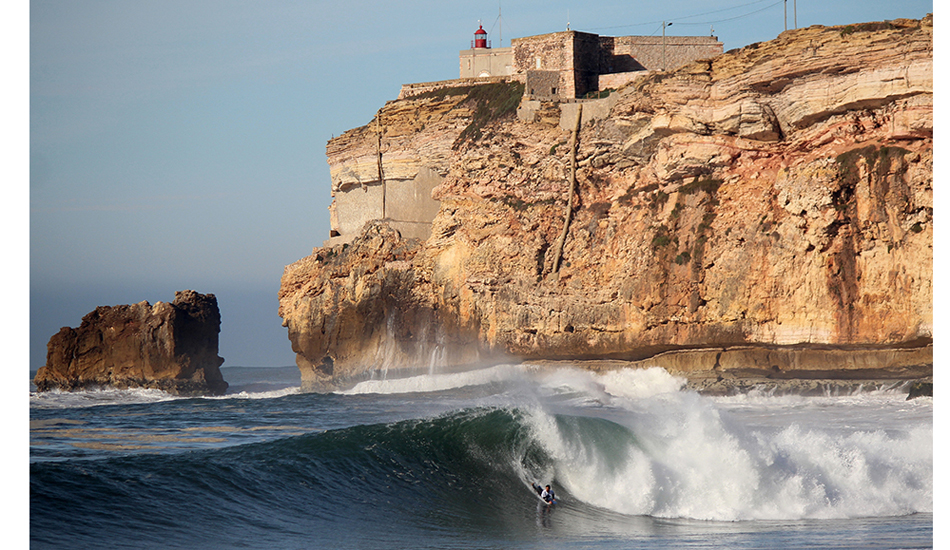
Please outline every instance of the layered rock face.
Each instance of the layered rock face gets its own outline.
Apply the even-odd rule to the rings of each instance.
[[[809,27],[665,73],[653,73],[614,93],[603,103],[583,105],[574,149],[573,125],[560,122],[577,104],[546,104],[526,123],[509,114],[477,123],[478,104],[465,96],[420,97],[388,103],[383,110],[394,130],[383,165],[426,167],[445,176],[432,194],[442,205],[426,241],[404,239],[384,222],[370,223],[350,245],[322,249],[284,269],[279,306],[306,385],[321,387],[381,369],[447,366],[502,360],[614,359],[659,362],[674,372],[701,371],[712,377],[749,375],[818,377],[839,368],[914,377],[932,371],[933,151],[932,16],[919,20],[900,20],[843,27]],[[376,146],[366,126],[343,135],[327,145],[330,166],[340,166]],[[566,216],[572,173],[577,187]]]
[[[145,301],[133,305],[103,306],[86,315],[78,328],[64,327],[49,340],[46,366],[39,369],[34,381],[39,392],[54,389],[71,390],[96,387],[141,388],[155,388],[179,395],[223,394],[228,386],[218,369],[225,360],[218,356],[218,337],[220,329],[220,314],[214,294],[200,294],[192,290],[176,292],[174,302],[161,302],[151,305]]]

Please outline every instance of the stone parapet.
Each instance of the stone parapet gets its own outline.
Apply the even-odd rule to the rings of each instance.
[[[650,36],[626,36],[612,38],[612,49],[610,53],[618,64],[621,60],[630,59],[636,60],[637,64],[648,70],[671,70],[698,59],[708,59],[723,53],[725,47],[715,36],[668,36],[664,37]]]
[[[505,75],[501,76],[481,77],[465,78],[437,81],[407,84],[402,85],[400,92],[397,99],[406,99],[439,89],[450,88],[456,88],[493,83],[516,81],[524,81],[524,75]]]

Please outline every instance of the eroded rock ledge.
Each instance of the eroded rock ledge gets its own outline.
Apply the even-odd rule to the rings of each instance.
[[[675,351],[715,349],[718,360],[693,351],[687,363],[712,377],[803,376],[869,376],[918,378],[932,372],[933,152],[933,21],[924,18],[840,27],[810,27],[666,73],[655,73],[611,94],[598,117],[584,117],[575,152],[553,104],[527,123],[512,115],[483,124],[476,140],[456,140],[474,118],[463,96],[436,96],[393,101],[381,110],[393,137],[380,161],[386,174],[411,163],[444,176],[431,195],[442,203],[427,240],[404,239],[383,221],[371,222],[350,244],[324,248],[284,269],[279,306],[306,387],[325,388],[385,370],[532,360],[645,360]],[[376,135],[365,127],[345,133],[328,144],[328,161],[332,167],[354,163],[376,148]],[[554,252],[564,225],[572,157],[576,158],[577,189],[560,263]],[[906,365],[894,356],[914,355]]]
[[[859,389],[902,389],[914,397],[928,394],[923,390],[911,390],[916,385],[929,384],[932,397],[932,372],[933,354],[932,345],[884,349],[824,349],[748,346],[741,347],[681,350],[663,353],[641,361],[554,361],[544,360],[526,361],[525,365],[546,368],[569,366],[599,372],[627,368],[645,369],[657,366],[686,380],[686,387],[705,394],[726,395],[752,390],[803,395],[846,394]]]
[[[228,386],[218,369],[225,360],[218,356],[218,337],[220,329],[220,314],[214,294],[200,294],[192,290],[177,291],[173,303],[161,302],[151,305],[146,301],[130,305],[102,306],[87,314],[78,328],[64,327],[49,340],[46,366],[39,369],[34,379],[38,392],[56,389],[69,390],[103,387],[132,388],[154,388],[181,395],[223,394]]]

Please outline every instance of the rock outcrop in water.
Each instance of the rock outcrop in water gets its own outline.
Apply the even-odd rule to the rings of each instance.
[[[151,306],[146,300],[137,304],[99,307],[85,316],[78,328],[64,327],[49,340],[46,365],[38,370],[34,382],[40,392],[54,389],[73,390],[99,387],[140,388],[155,388],[179,395],[223,394],[228,386],[218,369],[225,360],[218,356],[218,339],[221,318],[214,294],[200,294],[192,290],[176,292],[174,302],[159,302]]]
[[[442,203],[427,241],[404,239],[383,221],[369,223],[350,244],[321,248],[285,269],[280,290],[280,310],[306,386],[319,387],[384,369],[470,364],[504,358],[533,361],[610,359],[660,362],[670,370],[715,380],[732,377],[797,378],[847,377],[835,369],[848,370],[856,377],[912,378],[932,373],[933,149],[933,22],[924,18],[840,27],[809,27],[665,73],[653,73],[603,99],[577,104],[544,103],[529,116],[494,113],[463,94],[437,93],[387,103],[380,113],[386,123],[380,139],[375,122],[331,140],[327,149],[336,190],[364,172],[361,186],[375,174],[427,168],[444,178],[432,195]],[[568,205],[572,173],[578,189]],[[581,123],[572,149],[575,114]]]

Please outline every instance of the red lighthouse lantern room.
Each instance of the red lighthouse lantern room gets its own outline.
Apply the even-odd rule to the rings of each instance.
[[[483,30],[481,23],[478,30],[474,34],[475,37],[474,42],[474,48],[488,48],[487,36],[487,32]]]

